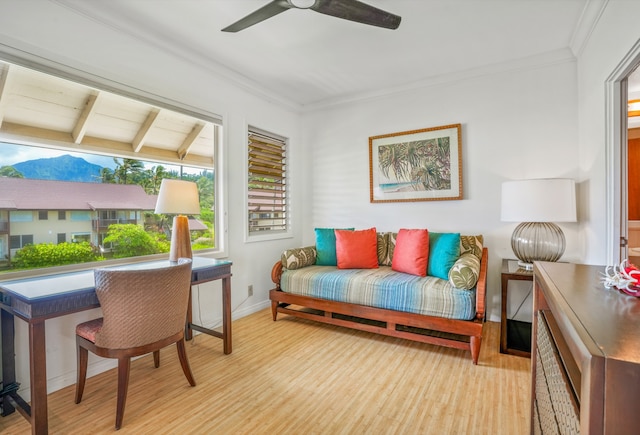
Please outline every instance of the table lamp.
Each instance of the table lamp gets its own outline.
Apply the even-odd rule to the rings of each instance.
[[[502,183],[501,220],[507,222],[521,222],[515,229],[512,235],[511,244],[514,254],[519,260],[519,266],[531,271],[533,261],[546,261],[555,262],[561,257],[565,249],[565,238],[562,230],[554,222],[576,222],[576,208],[575,181],[571,179],[530,179],[509,181]]]
[[[198,191],[196,183],[188,181],[172,179],[162,179],[155,210],[155,214],[163,214],[174,215],[171,238],[171,244],[169,258],[170,262],[176,262],[180,258],[192,258],[191,242],[188,219],[187,215],[194,215],[200,214],[200,209]]]

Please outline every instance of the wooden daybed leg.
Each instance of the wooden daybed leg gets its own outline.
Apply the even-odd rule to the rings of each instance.
[[[473,364],[477,366],[478,362],[480,352],[482,337],[480,336],[471,336],[470,339],[470,347]]]
[[[276,321],[277,315],[277,311],[278,303],[279,302],[271,300],[271,305],[272,315],[273,321]]]

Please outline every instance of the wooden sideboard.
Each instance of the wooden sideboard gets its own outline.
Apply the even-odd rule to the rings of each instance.
[[[622,293],[615,289],[606,290],[600,281],[605,267],[562,263],[536,262],[534,266],[534,307],[532,341],[532,378],[531,433],[640,434],[640,299]]]

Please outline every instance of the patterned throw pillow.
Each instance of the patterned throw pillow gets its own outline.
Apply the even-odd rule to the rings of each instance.
[[[480,261],[482,257],[483,243],[483,236],[481,235],[470,236],[466,235],[460,235],[460,253],[461,255],[465,253],[470,252],[474,254]]]
[[[388,245],[388,233],[384,233],[378,232],[377,235],[377,251],[378,263],[381,265],[386,265],[385,262],[387,257]]]
[[[461,255],[449,271],[449,281],[455,288],[469,290],[475,288],[480,272],[480,260],[474,253],[469,251]]]
[[[293,270],[312,265],[316,263],[317,252],[314,246],[308,246],[308,247],[285,250],[281,256],[281,262],[284,268],[289,270]]]
[[[394,252],[395,248],[397,233],[389,232],[384,233],[378,233],[378,261],[380,265],[387,266],[391,266]]]

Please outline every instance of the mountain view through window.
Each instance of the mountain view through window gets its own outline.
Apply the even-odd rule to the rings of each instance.
[[[201,211],[198,216],[188,216],[193,251],[215,248],[214,209],[214,171],[209,169],[93,154],[64,151],[16,144],[0,143],[0,272],[72,264],[169,252],[171,238],[172,216],[156,215],[154,211],[161,180],[166,178],[192,181],[197,184]]]

